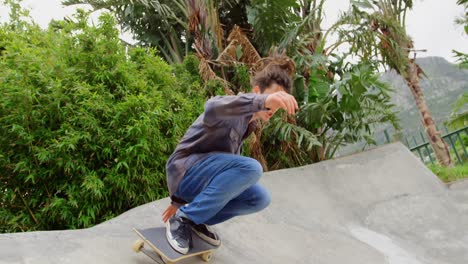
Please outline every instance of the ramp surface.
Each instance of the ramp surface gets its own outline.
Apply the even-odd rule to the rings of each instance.
[[[272,193],[272,204],[260,213],[238,218],[216,226],[224,244],[216,251],[211,263],[235,264],[242,263],[315,263],[378,264],[382,263],[397,264],[464,264],[468,263],[468,184],[462,183],[447,187],[401,144],[395,143],[362,153],[303,167],[266,173],[261,181]],[[132,263],[141,264],[154,262],[142,254],[135,254],[130,247],[137,237],[132,231],[132,227],[141,228],[163,226],[160,216],[170,200],[163,199],[133,209],[111,220],[89,229],[69,231],[58,231],[0,234],[0,263],[48,263]],[[204,263],[196,257],[178,263]]]

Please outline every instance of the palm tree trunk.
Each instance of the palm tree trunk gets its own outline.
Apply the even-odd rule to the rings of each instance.
[[[420,68],[414,60],[415,59],[411,59],[407,69],[408,69],[408,73],[406,76],[406,81],[412,93],[421,116],[421,120],[430,143],[436,156],[439,163],[443,166],[451,166],[451,159],[448,148],[447,144],[443,140],[440,134],[437,130],[436,125],[430,112],[423,95],[421,87],[419,82],[420,78],[419,76]]]

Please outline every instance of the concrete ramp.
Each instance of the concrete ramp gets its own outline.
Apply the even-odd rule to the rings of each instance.
[[[468,263],[468,184],[461,184],[452,190],[442,183],[402,144],[396,143],[362,153],[303,167],[266,173],[261,181],[272,193],[272,202],[269,208],[258,214],[238,218],[216,226],[224,244],[215,254],[211,263],[218,264],[261,263],[374,264],[386,263],[391,264],[464,264]],[[134,253],[131,249],[132,242],[138,238],[131,231],[131,227],[144,228],[163,225],[159,217],[169,201],[162,199],[133,209],[112,220],[86,230],[37,232],[0,235],[0,263],[103,263],[155,263],[144,255]],[[197,257],[178,263],[203,263]]]

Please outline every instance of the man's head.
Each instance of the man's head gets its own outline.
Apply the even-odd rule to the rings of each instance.
[[[290,76],[286,70],[279,65],[269,65],[255,75],[252,80],[252,84],[253,88],[252,92],[258,94],[272,94],[278,92],[284,92],[291,93],[292,81]],[[272,116],[275,113],[271,111],[263,111],[255,113],[254,118],[256,119],[260,119],[264,121],[268,121]]]
[[[285,91],[283,92],[291,93],[291,89],[292,83],[291,79],[287,71],[284,70],[281,66],[277,65],[269,65],[255,75],[252,80],[253,93],[262,94],[266,93],[268,94],[280,91]]]

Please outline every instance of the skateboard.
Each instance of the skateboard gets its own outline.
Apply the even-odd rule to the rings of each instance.
[[[213,252],[218,248],[218,246],[214,246],[206,242],[200,238],[192,231],[193,246],[187,254],[183,255],[173,249],[167,240],[166,235],[166,227],[155,227],[157,228],[141,229],[133,228],[133,231],[141,238],[133,243],[132,249],[136,252],[143,252],[143,253],[157,262],[160,262],[154,256],[151,251],[146,250],[145,244],[151,248],[165,264],[172,264],[184,259],[195,256],[199,256],[203,261],[207,262],[211,260]]]

